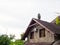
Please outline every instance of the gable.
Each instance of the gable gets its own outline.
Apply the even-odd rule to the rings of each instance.
[[[32,31],[32,28],[36,27],[36,26],[40,24],[36,23],[37,22],[33,20],[35,19],[33,18],[27,28],[23,37],[22,38],[24,41],[25,37],[27,37],[30,31]]]
[[[29,33],[30,32],[32,27],[36,25],[36,23],[33,19],[35,18],[33,18],[27,28],[23,36],[22,35],[22,40],[25,40],[25,37],[27,37]]]

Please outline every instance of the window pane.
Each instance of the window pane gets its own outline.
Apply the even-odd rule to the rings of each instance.
[[[34,32],[31,32],[30,35],[30,39],[33,39],[34,37]]]
[[[41,37],[41,30],[39,30],[39,37]]]
[[[45,37],[45,29],[40,29],[39,32],[39,37]]]

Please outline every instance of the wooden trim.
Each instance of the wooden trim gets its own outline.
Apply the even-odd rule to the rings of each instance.
[[[27,26],[30,27],[37,25],[37,23],[34,23],[34,24]]]

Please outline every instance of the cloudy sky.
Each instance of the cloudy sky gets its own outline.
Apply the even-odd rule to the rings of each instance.
[[[44,20],[49,22],[53,20],[55,17],[59,15],[59,14],[56,13],[59,12],[60,14],[60,0],[0,0],[0,34],[7,34],[5,33],[10,34],[15,34],[16,36],[16,38],[20,38],[20,34],[24,32],[25,32],[26,29],[32,18],[37,18],[37,14],[40,13],[41,15],[41,20]]]

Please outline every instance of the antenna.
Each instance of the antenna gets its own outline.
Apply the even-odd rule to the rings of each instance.
[[[42,18],[41,17],[39,12],[38,15],[38,19]]]

